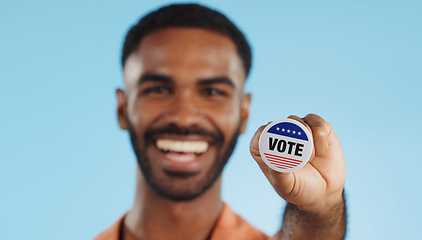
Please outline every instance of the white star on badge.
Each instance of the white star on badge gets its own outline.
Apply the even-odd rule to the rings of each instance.
[[[298,135],[301,135],[301,132],[298,132]]]
[[[297,131],[293,131],[293,134],[297,133],[295,132]]]
[[[284,132],[285,130],[283,127],[282,131]]]
[[[279,127],[276,128],[278,132],[280,129]]]
[[[292,130],[288,129],[287,132],[290,133],[290,131]]]

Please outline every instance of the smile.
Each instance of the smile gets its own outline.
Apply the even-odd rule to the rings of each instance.
[[[156,147],[160,150],[165,153],[167,158],[174,161],[181,162],[187,162],[196,160],[197,155],[201,155],[202,153],[206,152],[209,146],[208,142],[199,140],[193,141],[172,140],[170,139],[158,139],[156,142]]]

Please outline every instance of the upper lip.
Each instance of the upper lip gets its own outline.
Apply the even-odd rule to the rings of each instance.
[[[184,141],[205,141],[209,143],[210,145],[213,141],[213,139],[207,136],[199,135],[193,135],[195,134],[189,135],[170,134],[159,134],[153,138],[155,142],[158,139],[166,139]]]

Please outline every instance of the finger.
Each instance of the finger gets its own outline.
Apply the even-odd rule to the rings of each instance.
[[[291,115],[287,118],[292,119],[298,121],[301,123],[312,133],[312,130],[311,129],[305,121],[301,118],[295,115]]]
[[[255,133],[250,143],[250,152],[252,156],[261,168],[262,170],[263,165],[267,166],[266,165],[262,159],[260,155],[259,146],[259,140],[262,132],[268,124],[264,125],[263,125],[260,127],[258,129]]]
[[[257,163],[264,174],[268,180],[273,186],[280,195],[281,196],[285,196],[289,192],[290,192],[294,185],[292,173],[283,173],[276,171],[272,169],[265,163],[260,154],[259,147],[259,141],[261,134],[265,128],[269,123],[268,124],[261,126],[255,133],[251,140],[250,147],[250,152],[252,156]]]
[[[312,130],[310,126],[301,118],[295,115],[291,115],[287,118],[295,120],[303,124],[308,130],[312,135]],[[312,162],[313,158],[314,160],[315,152],[315,146],[313,146],[312,153],[309,159],[309,162]],[[314,141],[315,143],[315,140]]]
[[[251,140],[250,147],[250,152],[252,156],[259,166],[263,172],[267,177],[268,178],[273,174],[272,172],[276,173],[280,173],[272,169],[265,163],[260,154],[259,145],[259,141],[262,133],[265,128],[269,123],[267,124],[262,126],[258,128],[253,137]],[[270,182],[272,181],[269,178]]]
[[[253,157],[258,156],[260,157],[259,146],[259,140],[262,133],[266,126],[272,122],[268,122],[267,124],[260,126],[256,132],[251,140],[250,145],[250,150],[251,154]]]
[[[314,139],[315,155],[318,156],[324,156],[328,153],[329,147],[329,136],[332,129],[332,126],[319,116],[315,114],[308,114],[308,115],[303,118],[303,119],[310,128]]]

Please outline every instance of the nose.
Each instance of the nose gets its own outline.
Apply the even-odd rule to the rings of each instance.
[[[175,96],[170,103],[166,112],[165,117],[167,124],[174,124],[180,127],[185,128],[193,126],[199,126],[201,119],[201,110],[199,106],[198,102],[194,97],[189,94],[180,94]]]

